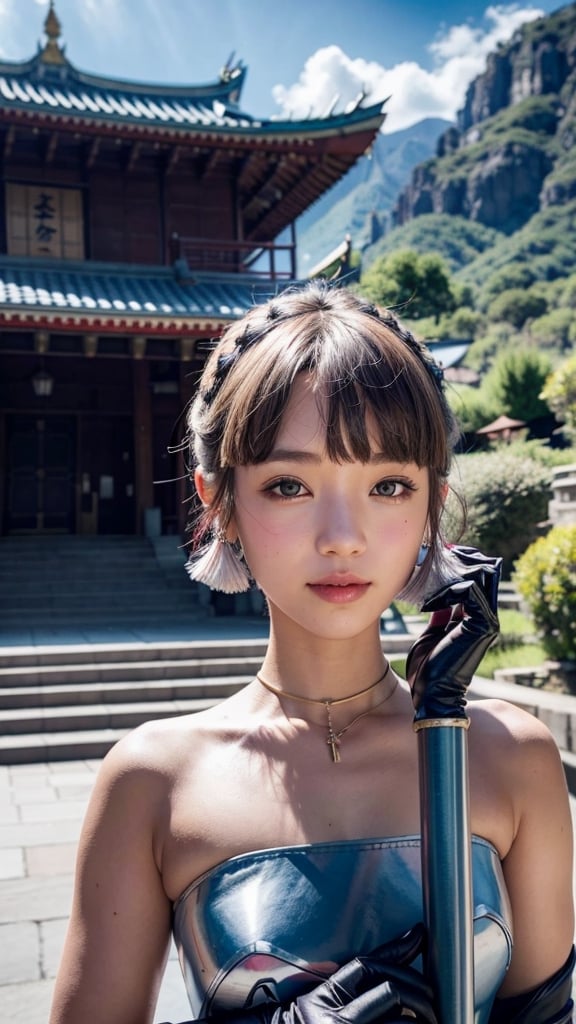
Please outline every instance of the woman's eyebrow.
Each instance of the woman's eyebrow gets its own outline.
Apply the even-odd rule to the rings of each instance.
[[[265,463],[276,462],[295,462],[301,464],[319,464],[325,456],[323,454],[313,451],[298,449],[294,450],[281,448],[278,448],[271,451],[264,461]],[[367,464],[372,465],[388,464],[401,465],[388,454],[384,452],[373,452],[370,457]]]
[[[273,449],[264,461],[267,462],[276,462],[274,461],[285,462],[310,463],[317,464],[322,461],[322,457],[319,453],[300,449],[296,450],[284,449]]]

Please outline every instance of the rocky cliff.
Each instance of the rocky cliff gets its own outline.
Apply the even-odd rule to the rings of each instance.
[[[486,71],[470,84],[455,127],[449,128],[439,139],[436,156],[414,168],[409,184],[401,192],[392,210],[391,223],[395,227],[423,214],[442,213],[458,215],[511,234],[546,206],[562,204],[576,196],[576,2],[553,14],[523,26],[507,44],[488,57]]]
[[[363,156],[344,178],[302,215],[297,224],[300,275],[304,277],[314,265],[342,242],[347,234],[351,235],[354,248],[359,249],[374,242],[383,233],[388,214],[399,192],[410,179],[413,167],[434,154],[438,138],[450,123],[445,120],[429,117],[405,130],[377,135],[369,155]]]

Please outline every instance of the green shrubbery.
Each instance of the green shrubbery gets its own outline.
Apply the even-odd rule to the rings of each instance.
[[[530,545],[516,563],[515,584],[528,605],[537,629],[541,633],[543,649],[553,658],[561,660],[576,660],[576,524],[554,526],[545,537],[540,538]]]
[[[463,455],[458,457],[450,479],[451,489],[464,498],[467,508],[467,523],[461,539],[463,543],[472,545],[490,555],[503,556],[505,573],[510,573],[517,558],[538,535],[538,523],[546,518],[548,501],[550,496],[550,470],[530,457],[525,457],[500,446],[497,450]],[[448,500],[445,515],[445,532],[450,540],[458,536],[461,517],[460,505],[452,493]]]
[[[488,308],[487,314],[490,321],[498,321],[503,320],[508,322],[517,329],[521,328],[528,319],[542,317],[547,311],[547,303],[545,297],[537,292],[517,287],[504,290],[493,299]]]
[[[549,413],[549,407],[540,395],[551,370],[551,363],[545,354],[533,348],[518,349],[506,346],[495,358],[491,368],[485,376],[479,388],[454,385],[448,391],[448,400],[464,431],[473,432],[484,426],[503,412],[514,418],[529,421]]]
[[[572,355],[555,370],[548,378],[542,392],[542,396],[553,411],[565,423],[565,432],[572,436],[576,436],[576,355]]]

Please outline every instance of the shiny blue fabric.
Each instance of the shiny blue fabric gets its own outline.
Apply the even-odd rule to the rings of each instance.
[[[278,848],[239,855],[213,868],[190,885],[174,904],[174,935],[192,1011],[201,1017],[271,999],[285,1001],[308,989],[357,954],[366,954],[423,919],[419,836],[346,841]],[[512,946],[511,912],[498,853],[489,842],[474,836],[472,847],[474,910],[475,1024],[487,1024],[494,998],[510,962]]]

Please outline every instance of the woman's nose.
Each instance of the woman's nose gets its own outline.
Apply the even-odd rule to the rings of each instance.
[[[317,540],[318,551],[323,554],[335,554],[343,556],[357,555],[364,551],[366,544],[365,536],[360,519],[360,512],[357,502],[349,498],[334,497],[326,501],[319,510]]]

